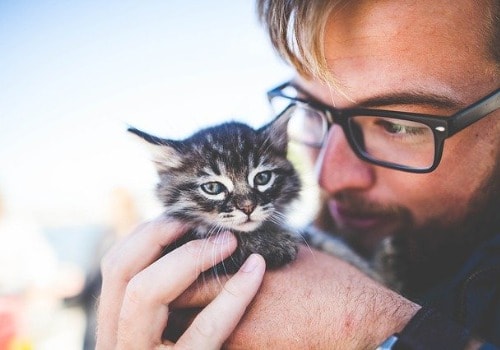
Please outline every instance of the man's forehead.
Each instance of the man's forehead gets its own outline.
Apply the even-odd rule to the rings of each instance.
[[[485,81],[491,81],[493,62],[487,59],[484,51],[487,47],[485,37],[473,28],[469,17],[482,12],[477,2],[461,1],[451,3],[446,1],[438,2],[425,0],[420,2],[382,1],[363,1],[357,4],[351,4],[334,13],[327,24],[324,38],[326,60],[332,76],[337,80],[335,89],[314,89],[316,93],[321,90],[321,95],[317,97],[325,103],[339,107],[347,107],[351,104],[362,104],[366,99],[367,105],[374,105],[378,103],[373,96],[383,96],[379,100],[385,100],[396,94],[412,97],[420,104],[424,98],[433,105],[455,109],[468,104],[492,90],[495,86],[485,86]],[[478,28],[483,25],[478,22]],[[338,94],[339,87],[342,91]]]
[[[404,56],[406,52],[417,55],[423,60],[428,59],[431,52],[445,52],[451,60],[458,60],[465,54],[476,51],[482,56],[488,49],[488,38],[485,34],[491,27],[490,21],[485,15],[484,1],[459,0],[455,1],[437,1],[432,0],[410,1],[390,0],[378,1],[377,0],[351,2],[333,11],[326,23],[324,40],[325,48],[325,55],[333,64],[335,59],[349,53],[353,54],[351,59],[362,58],[364,53],[369,55],[380,54],[380,46],[385,47],[387,51],[394,50]]]

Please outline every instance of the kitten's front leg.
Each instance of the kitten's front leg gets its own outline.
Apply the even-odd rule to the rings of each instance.
[[[236,236],[238,240],[238,247],[236,251],[229,259],[235,266],[239,267],[251,253],[257,253],[263,256],[266,262],[267,268],[278,268],[294,260],[296,257],[298,249],[296,237],[292,234],[281,228],[277,228],[269,229],[263,228],[253,232],[245,233],[237,233]]]

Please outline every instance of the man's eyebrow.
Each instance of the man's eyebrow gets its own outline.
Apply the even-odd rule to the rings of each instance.
[[[440,109],[460,109],[466,106],[463,102],[449,97],[425,92],[412,91],[410,92],[397,92],[384,94],[370,97],[357,101],[357,105],[364,107],[381,107],[395,105],[417,105],[434,107]]]
[[[454,109],[458,110],[467,107],[467,104],[462,101],[447,96],[435,94],[429,92],[413,91],[407,91],[403,92],[396,92],[377,95],[356,101],[356,106],[365,108],[380,107],[384,107],[398,105],[403,105],[426,106],[433,107],[439,109]],[[307,97],[321,104],[324,104],[318,100],[297,82],[292,79],[291,84]]]

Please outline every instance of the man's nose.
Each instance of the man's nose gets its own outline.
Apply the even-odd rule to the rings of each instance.
[[[324,145],[317,159],[318,181],[321,188],[331,194],[346,190],[365,190],[370,188],[375,182],[375,173],[372,165],[361,160],[357,156],[351,148],[345,135],[341,127],[337,125],[333,125],[330,130]]]

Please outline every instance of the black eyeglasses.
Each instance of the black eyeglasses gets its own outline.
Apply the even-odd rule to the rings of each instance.
[[[341,126],[352,149],[359,158],[371,163],[385,167],[415,173],[425,173],[433,171],[438,165],[442,155],[444,140],[448,138],[496,110],[500,108],[500,88],[451,116],[441,116],[376,109],[362,108],[352,108],[340,109],[329,106],[316,101],[292,82],[287,82],[267,92],[269,101],[278,115],[285,115],[289,118],[288,125],[288,140],[319,148],[323,145],[329,130],[334,123]],[[307,96],[306,100],[300,96]]]

